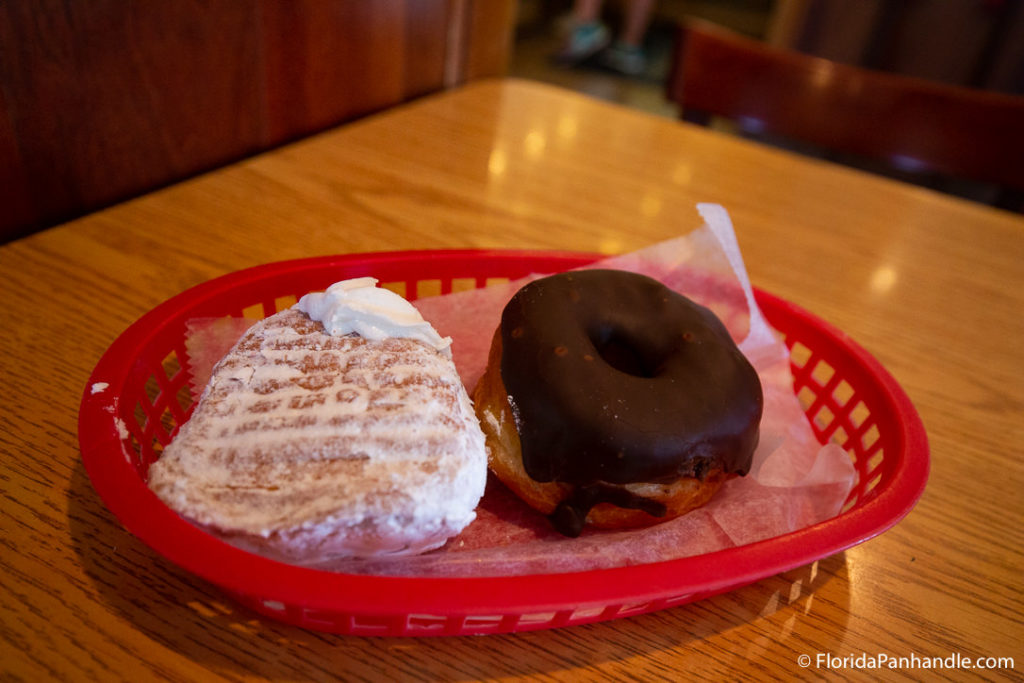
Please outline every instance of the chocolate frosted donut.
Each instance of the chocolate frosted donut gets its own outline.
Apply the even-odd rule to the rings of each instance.
[[[502,421],[494,390],[503,390],[518,439],[504,433],[504,450],[518,450],[522,469],[532,482],[513,482],[513,488],[530,503],[548,514],[561,532],[576,536],[592,511],[602,507],[613,521],[596,526],[633,526],[671,517],[703,504],[728,476],[747,474],[757,442],[763,399],[758,376],[714,313],[648,277],[624,271],[590,270],[555,275],[526,284],[507,305],[495,337],[490,366],[475,396],[490,450],[496,449],[495,430]],[[516,474],[495,466],[492,452],[492,468],[504,482]],[[535,489],[540,495],[523,494],[520,488]],[[686,500],[671,500],[685,488]],[[639,512],[629,515],[609,507]]]

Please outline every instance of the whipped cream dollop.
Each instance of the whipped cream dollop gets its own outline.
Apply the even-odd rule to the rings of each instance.
[[[450,346],[452,342],[450,337],[442,338],[429,322],[425,321],[417,309],[404,298],[387,289],[376,287],[378,280],[369,276],[336,282],[321,293],[309,293],[302,297],[294,307],[323,324],[329,334],[339,336],[354,333],[366,339],[379,340],[390,337],[411,338],[427,344],[451,358]]]

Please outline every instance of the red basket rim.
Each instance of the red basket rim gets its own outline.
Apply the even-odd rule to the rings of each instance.
[[[286,605],[382,615],[417,613],[446,614],[456,605],[463,614],[529,613],[697,594],[709,595],[799,567],[866,541],[896,524],[911,510],[924,491],[929,469],[927,437],[921,419],[901,386],[872,355],[839,329],[794,304],[772,294],[755,289],[756,298],[770,320],[772,311],[804,320],[845,352],[878,383],[885,410],[898,417],[900,447],[885,456],[895,458],[894,474],[873,491],[871,499],[831,519],[785,535],[706,554],[639,565],[576,572],[490,577],[434,577],[345,574],[285,564],[240,550],[187,523],[152,494],[130,463],[116,423],[117,399],[130,371],[134,350],[147,344],[161,329],[173,312],[217,297],[241,283],[322,266],[373,268],[375,264],[407,259],[440,259],[484,264],[496,261],[529,261],[538,273],[579,267],[601,257],[595,254],[564,251],[452,249],[363,253],[315,257],[266,264],[226,274],[190,288],[152,309],[123,332],[101,357],[86,386],[79,413],[79,437],[84,465],[96,491],[125,528],[166,558],[185,569],[224,588],[243,595],[268,598]],[[94,383],[109,383],[108,390],[92,392]]]

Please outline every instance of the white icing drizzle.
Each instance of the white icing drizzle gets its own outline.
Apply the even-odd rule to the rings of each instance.
[[[329,334],[339,336],[355,333],[366,339],[379,340],[391,337],[409,338],[418,340],[450,355],[451,337],[442,338],[411,303],[393,292],[376,286],[378,281],[370,276],[340,281],[331,285],[324,293],[311,293],[303,296],[294,307],[321,323]]]

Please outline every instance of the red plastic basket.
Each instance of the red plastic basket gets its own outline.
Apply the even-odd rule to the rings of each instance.
[[[201,284],[161,304],[128,328],[100,359],[85,390],[78,419],[83,463],[99,495],[129,531],[174,563],[218,585],[257,612],[305,628],[350,634],[421,636],[502,633],[580,624],[640,614],[698,600],[804,565],[864,541],[894,525],[913,507],[925,487],[929,467],[927,439],[921,422],[905,392],[874,358],[839,330],[792,304],[759,290],[756,297],[769,321],[784,336],[791,353],[795,390],[820,441],[836,440],[854,461],[859,477],[841,513],[833,519],[772,539],[702,555],[635,566],[584,572],[484,578],[432,578],[343,574],[282,564],[235,548],[197,529],[160,502],[147,488],[143,475],[191,412],[192,396],[185,343],[187,321],[200,317],[241,316],[262,318],[292,304],[299,296],[345,278],[371,275],[413,299],[425,293],[442,293],[539,272],[555,272],[591,263],[595,255],[559,252],[448,250],[345,255],[274,263],[233,273]]]

